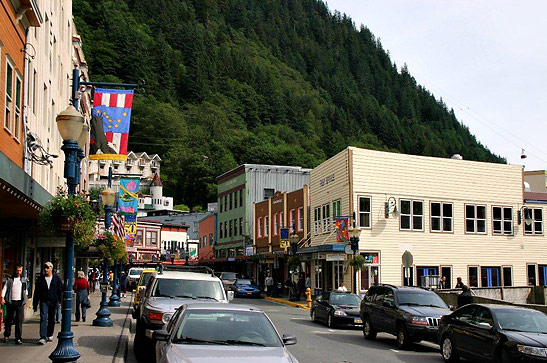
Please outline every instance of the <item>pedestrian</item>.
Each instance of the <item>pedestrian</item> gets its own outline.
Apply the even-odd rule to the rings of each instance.
[[[301,298],[301,296],[305,290],[305,279],[303,274],[300,274],[299,279],[297,283],[297,295],[299,301]]]
[[[343,282],[340,282],[340,284],[337,290],[339,292],[346,292],[348,291]]]
[[[15,325],[15,344],[22,344],[22,329],[24,313],[24,307],[28,299],[27,296],[27,286],[28,280],[22,276],[23,267],[19,263],[15,265],[12,277],[8,278],[3,287],[0,300],[0,305],[6,305],[7,313],[5,317],[4,342],[8,342],[11,331],[12,325]]]
[[[88,282],[85,278],[85,275],[83,271],[78,271],[77,279],[75,281],[73,288],[76,294],[75,299],[75,320],[76,322],[80,321],[80,316],[83,322],[87,321],[86,320],[86,311],[88,307],[89,303],[89,287]]]
[[[126,297],[127,287],[127,276],[125,273],[125,271],[121,271],[120,281],[121,295],[122,298]]]
[[[114,276],[113,271],[110,271],[108,276],[110,284],[112,288],[113,290],[114,288],[114,283],[113,285],[114,280]]]
[[[457,283],[455,287],[456,288],[463,288],[465,286],[462,281],[462,278],[461,277],[457,277]]]
[[[264,286],[265,284],[265,289],[268,297],[271,296],[273,288],[273,279],[270,272],[268,275],[265,279]]]
[[[463,284],[462,290],[463,290],[458,297],[458,308],[473,303],[473,298],[471,292],[471,291],[468,286],[464,285]]]
[[[446,277],[444,276],[443,275],[439,281],[439,285],[438,288],[443,289],[447,288],[446,287]]]
[[[305,282],[305,285],[306,289],[309,288],[311,289],[311,279],[310,275],[307,275]]]
[[[96,288],[96,283],[97,275],[95,271],[92,271],[90,277],[89,285],[90,287],[90,292],[93,293],[95,292]]]
[[[35,290],[33,300],[33,308],[35,313],[40,306],[40,338],[39,343],[43,345],[49,341],[53,341],[53,335],[55,324],[55,317],[56,309],[62,298],[63,287],[63,283],[59,275],[53,273],[53,264],[50,262],[46,262],[43,266],[43,273],[36,279]]]

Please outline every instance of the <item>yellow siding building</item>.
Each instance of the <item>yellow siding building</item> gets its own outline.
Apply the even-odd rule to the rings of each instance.
[[[311,243],[300,252],[309,252],[310,266],[314,288],[322,290],[336,288],[343,279],[348,288],[353,286],[352,269],[348,267],[349,256],[344,251],[343,243],[338,242],[334,222],[337,216],[349,216],[360,232],[359,253],[365,257],[366,266],[357,276],[357,283],[361,292],[374,283],[405,284],[420,285],[424,283],[424,275],[444,276],[448,279],[446,287],[455,287],[457,277],[461,277],[464,283],[471,286],[524,286],[529,283],[545,285],[547,277],[547,242],[543,230],[544,201],[524,203],[523,166],[408,155],[349,147],[312,170],[310,187],[311,195]],[[413,256],[412,268],[405,281],[402,256],[408,250]],[[389,217],[386,219],[386,201],[389,206]]]

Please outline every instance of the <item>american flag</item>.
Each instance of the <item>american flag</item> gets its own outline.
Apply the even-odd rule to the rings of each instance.
[[[124,228],[124,217],[120,215],[117,214],[119,213],[113,213],[111,217],[111,223],[113,231],[113,234],[122,239],[123,239],[125,235]]]

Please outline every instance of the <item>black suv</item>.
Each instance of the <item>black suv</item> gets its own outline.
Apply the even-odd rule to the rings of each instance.
[[[396,336],[399,348],[407,348],[411,343],[423,340],[437,343],[437,334],[440,318],[445,315],[450,313],[450,309],[440,297],[432,291],[416,287],[398,287],[390,285],[378,285],[370,288],[360,306],[360,315],[363,322],[363,334],[367,340],[375,339],[377,332],[386,332]]]

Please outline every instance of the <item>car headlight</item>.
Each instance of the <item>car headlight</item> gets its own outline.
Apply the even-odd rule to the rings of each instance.
[[[518,351],[525,354],[542,357],[547,357],[547,348],[536,347],[530,346],[520,345],[520,343],[517,347]]]
[[[173,314],[165,313],[167,314],[163,314],[162,321],[164,324],[169,322],[169,321],[171,318]]]
[[[411,316],[410,321],[411,324],[416,325],[421,325],[426,326],[428,325],[427,318],[422,316]]]
[[[340,310],[336,310],[334,313],[335,316],[347,316],[347,315],[344,311]]]
[[[242,289],[238,288],[237,291],[240,292],[244,292],[244,289]]]

